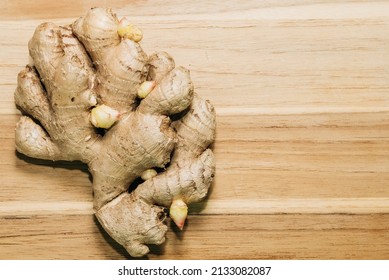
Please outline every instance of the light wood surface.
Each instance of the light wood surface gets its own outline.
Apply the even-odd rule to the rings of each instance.
[[[127,15],[144,31],[143,47],[147,53],[164,49],[175,57],[177,64],[189,67],[197,92],[215,105],[217,113],[217,139],[214,146],[217,162],[216,177],[207,201],[191,206],[188,224],[182,233],[170,227],[165,246],[153,246],[148,259],[389,259],[389,1],[272,0],[268,1],[93,1],[10,1],[1,1],[0,18],[0,259],[123,259],[129,257],[122,248],[106,235],[93,217],[91,183],[85,166],[73,163],[52,163],[30,159],[14,152],[14,126],[20,114],[12,103],[17,74],[28,61],[27,43],[36,25],[44,21],[65,24],[84,14],[89,7],[110,5],[120,16]]]

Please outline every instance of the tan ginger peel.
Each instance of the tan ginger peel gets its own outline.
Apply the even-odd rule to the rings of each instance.
[[[15,101],[24,114],[16,124],[16,150],[30,157],[51,160],[78,160],[87,164],[93,177],[94,206],[95,214],[105,230],[133,256],[143,256],[149,252],[148,244],[160,244],[164,242],[167,228],[163,220],[164,208],[170,208],[172,218],[182,229],[187,213],[187,205],[204,199],[210,186],[215,169],[213,152],[208,148],[215,138],[215,114],[212,105],[198,96],[194,91],[189,72],[183,67],[175,67],[174,60],[164,51],[147,56],[138,43],[142,38],[142,32],[125,19],[120,22],[110,9],[95,8],[69,26],[58,26],[52,23],[43,23],[37,27],[29,43],[29,50],[33,63],[19,73]],[[141,176],[146,180],[134,190],[128,193],[130,184]],[[105,130],[103,134],[98,132],[95,126]],[[177,116],[172,122],[171,115]]]

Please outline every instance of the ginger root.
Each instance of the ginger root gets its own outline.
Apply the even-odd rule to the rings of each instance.
[[[52,23],[43,23],[37,27],[29,43],[29,51],[33,64],[27,66],[18,74],[18,84],[15,94],[15,103],[24,114],[16,124],[16,150],[30,157],[51,160],[81,161],[87,164],[93,178],[94,208],[95,214],[105,230],[133,256],[143,256],[149,252],[148,244],[160,244],[164,242],[166,230],[164,209],[172,207],[172,215],[181,229],[186,217],[187,205],[205,198],[215,173],[214,156],[209,148],[215,137],[215,113],[212,105],[195,94],[188,69],[176,66],[173,60],[166,52],[159,52],[148,57],[137,42],[143,37],[140,30],[129,23],[127,19],[120,21],[110,9],[94,8],[69,26],[58,26]],[[129,193],[129,185],[142,175],[144,182]]]

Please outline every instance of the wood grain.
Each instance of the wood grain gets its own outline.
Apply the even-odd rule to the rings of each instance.
[[[155,259],[247,259],[389,259],[389,1],[284,0],[280,1],[226,1],[222,4],[209,1],[102,1],[69,1],[61,4],[44,0],[32,1],[5,1],[0,13],[0,128],[0,176],[0,259],[120,259],[130,257],[103,232],[93,217],[91,182],[85,166],[79,163],[54,163],[30,159],[14,152],[14,126],[20,114],[14,106],[13,97],[17,74],[28,61],[27,43],[36,25],[48,20],[61,24],[70,23],[92,6],[109,5],[120,15],[128,15],[143,29],[145,37],[142,43],[146,52],[165,49],[175,57],[177,64],[189,67],[197,92],[215,105],[217,113],[217,139],[214,145],[217,162],[216,176],[208,201],[191,206],[191,216],[184,232],[179,232],[172,226],[168,233],[168,241],[163,247],[154,246],[148,258]]]

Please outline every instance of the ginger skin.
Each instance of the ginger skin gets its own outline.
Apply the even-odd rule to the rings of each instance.
[[[164,243],[167,227],[164,223],[164,208],[169,208],[178,198],[185,211],[185,205],[204,199],[213,179],[215,170],[213,153],[209,148],[215,137],[215,113],[211,104],[195,94],[189,71],[182,67],[175,67],[174,61],[167,53],[159,52],[148,57],[137,42],[143,37],[139,29],[127,23],[127,19],[119,21],[110,9],[95,8],[69,26],[58,26],[52,23],[44,23],[38,26],[29,44],[29,51],[34,65],[28,65],[18,74],[18,84],[15,94],[15,103],[24,114],[16,124],[15,143],[17,151],[31,157],[50,160],[78,160],[87,164],[93,178],[94,205],[95,214],[106,231],[134,257],[143,256],[149,252],[147,245]],[[146,180],[133,191],[128,193],[129,185],[140,175]],[[179,221],[181,229],[186,216],[178,212]],[[104,135],[98,134],[95,125],[106,129]],[[166,168],[163,172],[156,173],[154,168]],[[169,118],[175,114],[174,122]]]

